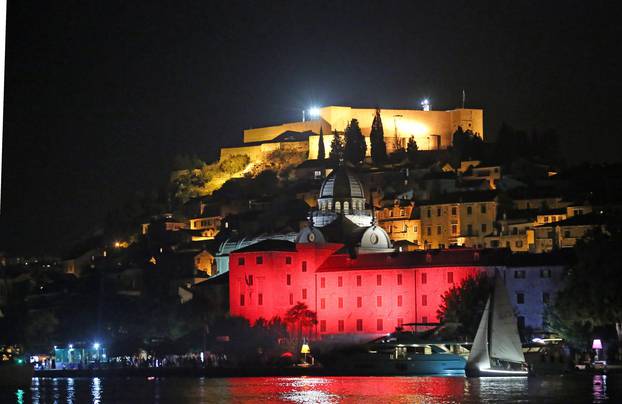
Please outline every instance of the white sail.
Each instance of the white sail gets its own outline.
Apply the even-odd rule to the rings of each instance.
[[[478,328],[467,362],[469,367],[481,369],[482,368],[490,368],[490,360],[488,350],[488,327],[490,304],[490,296],[488,299],[481,319]]]
[[[502,276],[498,273],[495,277],[495,282],[492,313],[490,317],[491,321],[490,340],[490,357],[513,362],[525,362],[523,351],[518,332],[516,318],[506,289],[503,282]]]

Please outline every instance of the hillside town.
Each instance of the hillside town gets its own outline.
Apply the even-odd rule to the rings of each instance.
[[[470,279],[504,277],[523,342],[563,337],[577,353],[590,352],[592,339],[598,337],[608,344],[603,349],[611,360],[619,358],[617,341],[622,335],[619,311],[579,325],[563,318],[564,308],[555,306],[559,295],[568,294],[569,271],[583,266],[594,239],[618,237],[622,202],[622,165],[579,165],[560,159],[559,147],[565,140],[553,131],[527,133],[504,125],[497,135],[484,134],[483,109],[432,110],[426,100],[418,110],[364,109],[334,106],[310,109],[301,121],[244,131],[242,145],[221,149],[219,161],[206,163],[195,156],[179,156],[164,189],[137,197],[110,214],[105,224],[66,250],[62,257],[0,255],[0,314],[12,327],[1,327],[4,338],[27,346],[48,367],[68,368],[113,360],[156,365],[174,354],[177,361],[208,356],[213,363],[278,360],[285,351],[298,353],[303,342],[322,347],[336,344],[364,342],[413,324],[426,328],[448,321],[467,322],[448,309],[452,297]],[[475,337],[464,328],[456,335],[467,342]],[[583,284],[585,295],[593,293],[594,285]],[[609,293],[599,280],[600,293]]]

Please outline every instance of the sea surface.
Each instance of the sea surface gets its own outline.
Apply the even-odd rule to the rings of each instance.
[[[165,404],[204,403],[399,403],[559,403],[622,402],[622,374],[612,375],[562,375],[527,378],[495,378],[469,379],[462,377],[297,377],[225,378],[219,379],[180,377],[155,378],[121,377],[99,378],[34,378],[30,389],[18,389],[0,390],[0,403],[160,403]]]

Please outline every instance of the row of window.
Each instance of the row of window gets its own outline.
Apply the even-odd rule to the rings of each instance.
[[[355,319],[356,331],[360,332],[364,330],[364,319]],[[384,325],[385,325],[384,319],[376,319],[376,331],[384,331],[385,329]],[[345,332],[345,320],[337,320],[337,328],[338,332]],[[319,323],[320,332],[327,332],[327,320],[320,320]],[[397,318],[397,327],[401,327],[404,323],[403,318]],[[428,318],[423,315],[422,320],[423,324],[428,322]],[[394,327],[388,327],[392,329]]]
[[[480,211],[483,215],[487,213],[487,208],[486,204],[480,204]],[[466,209],[466,214],[468,215],[472,215],[473,211],[473,210],[472,206],[467,206]],[[456,217],[457,213],[457,207],[453,206],[452,208],[451,206],[451,215]],[[437,206],[436,211],[436,216],[439,217],[442,215],[442,208]],[[428,208],[427,211],[427,217],[431,219],[432,213],[432,208]]]
[[[526,271],[524,270],[515,270],[514,273],[514,278],[517,279],[525,279],[526,277]],[[541,269],[540,272],[540,278],[551,278],[552,274],[551,270],[549,269]]]
[[[523,292],[517,292],[516,295],[516,303],[519,304],[524,304],[525,302],[525,296]],[[546,292],[542,292],[542,303],[548,304],[550,301],[550,293]]]
[[[353,200],[352,207],[353,210],[364,210],[364,202],[357,200]],[[328,200],[330,201],[320,203],[320,210],[324,211],[327,210],[332,210],[332,201]],[[350,205],[348,201],[343,202],[343,208],[344,212],[348,212],[350,208]],[[341,202],[336,201],[334,206],[336,212],[341,212]]]
[[[255,258],[255,262],[258,266],[263,264],[263,256],[256,256]],[[245,257],[238,257],[238,266],[244,266],[245,264]],[[307,272],[307,261],[303,261],[302,260],[301,265],[302,272]],[[285,256],[285,264],[287,265],[291,265],[292,263],[292,258],[291,256],[287,256],[286,258]]]

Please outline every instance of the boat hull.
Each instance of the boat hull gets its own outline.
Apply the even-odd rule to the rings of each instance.
[[[0,366],[0,387],[10,387],[14,388],[19,387],[29,387],[32,382],[32,378],[34,374],[34,367],[30,364],[4,364]]]
[[[484,377],[527,377],[529,374],[529,372],[525,370],[513,370],[495,369],[491,368],[487,369],[482,369],[470,367],[466,367],[465,372],[466,376],[471,378]]]
[[[343,363],[339,364],[336,368],[345,374],[364,375],[460,375],[464,375],[466,360],[459,355],[447,354],[434,354],[430,355],[416,355],[408,359],[398,359],[379,358],[375,355],[367,355],[351,358]]]

